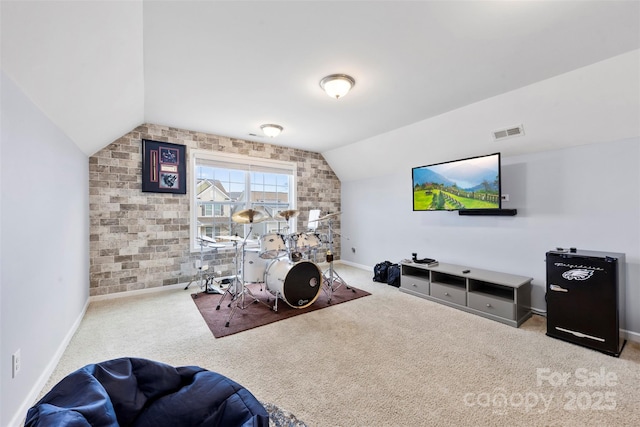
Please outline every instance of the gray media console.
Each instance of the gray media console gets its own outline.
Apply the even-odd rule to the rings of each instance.
[[[517,328],[532,315],[531,308],[531,284],[532,278],[450,264],[442,263],[432,266],[416,263],[406,262],[401,264],[401,291],[504,323]]]

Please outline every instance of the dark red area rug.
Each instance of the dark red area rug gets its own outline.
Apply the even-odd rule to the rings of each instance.
[[[275,301],[273,295],[264,289],[264,285],[256,284],[250,284],[249,288],[253,295],[262,302],[254,302],[249,296],[245,296],[245,309],[237,307],[230,321],[229,326],[225,326],[236,303],[234,301],[229,308],[230,296],[226,295],[218,311],[216,308],[223,295],[202,293],[192,294],[193,300],[215,338],[219,338],[278,321],[370,295],[368,292],[350,286],[349,288],[343,285],[333,291],[330,304],[328,300],[328,294],[323,288],[314,303],[304,308],[293,308],[281,299],[278,300],[278,311],[271,310]]]

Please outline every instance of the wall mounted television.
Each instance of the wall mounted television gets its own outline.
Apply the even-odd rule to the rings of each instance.
[[[501,203],[500,152],[487,155],[479,156],[412,168],[413,196],[413,211],[433,211],[492,210],[501,209]]]

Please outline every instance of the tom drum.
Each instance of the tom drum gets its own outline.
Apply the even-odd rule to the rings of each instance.
[[[312,262],[304,260],[294,263],[286,259],[280,259],[272,262],[267,268],[265,276],[266,287],[274,295],[281,298],[290,306],[294,308],[304,308],[314,303],[318,297],[321,289],[322,281],[322,274],[317,265]]]
[[[273,233],[267,234],[261,236],[259,240],[260,248],[260,257],[266,259],[274,259],[279,257],[286,253],[287,247],[284,238],[281,234],[277,233]]]
[[[305,238],[307,242],[308,247],[312,249],[314,249],[320,247],[322,242],[319,235],[315,233],[311,232],[307,232],[306,234],[305,232]]]
[[[295,237],[296,249],[304,251],[304,250],[313,249],[320,247],[322,242],[321,241],[319,235],[313,232],[308,232],[304,233],[298,233]]]

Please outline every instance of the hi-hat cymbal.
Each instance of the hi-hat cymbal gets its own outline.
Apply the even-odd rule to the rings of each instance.
[[[225,247],[225,245],[221,243],[217,243],[216,240],[207,236],[199,236],[198,239],[202,244],[202,245],[207,247],[210,248],[221,248]]]
[[[205,246],[205,247],[210,248],[216,248],[214,249],[222,248],[226,247],[226,245],[221,243],[210,243],[206,245]]]
[[[246,209],[241,211],[237,212],[232,215],[232,221],[243,224],[253,223],[257,223],[261,222],[265,220],[267,216],[265,212],[261,210],[250,209]]]
[[[205,235],[201,235],[197,238],[205,242],[212,243],[216,243],[216,240],[212,238]]]
[[[224,236],[220,235],[222,236],[214,236],[219,240],[240,242],[245,241],[245,243],[249,244],[258,243],[258,241],[254,239],[246,239],[240,236],[233,235],[231,236]]]
[[[335,212],[337,213],[328,214],[324,216],[317,219],[317,221],[322,221],[333,218],[341,214],[341,212]]]
[[[244,238],[239,236],[216,236],[216,239],[222,240],[233,241],[240,241],[244,240]]]
[[[299,211],[297,210],[286,210],[280,212],[275,215],[275,218],[288,220],[299,215]]]

